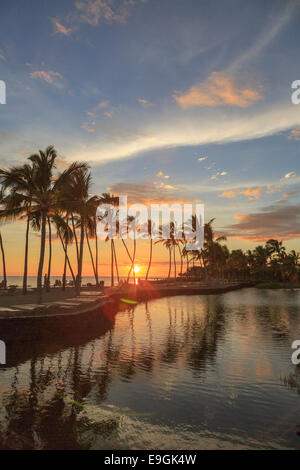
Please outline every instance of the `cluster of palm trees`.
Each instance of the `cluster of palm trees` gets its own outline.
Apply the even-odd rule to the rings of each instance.
[[[204,225],[204,236],[205,242],[202,250],[189,254],[184,252],[185,255],[191,257],[192,266],[187,266],[185,276],[219,279],[246,280],[246,279],[266,281],[272,281],[296,283],[299,279],[300,271],[300,254],[294,250],[288,252],[281,241],[270,239],[263,245],[258,245],[252,250],[244,251],[240,249],[230,251],[226,245],[220,242],[226,241],[226,236],[216,237],[212,225],[213,219]],[[196,264],[198,260],[200,264]]]
[[[65,290],[67,267],[71,273],[76,292],[80,293],[85,242],[89,253],[97,287],[99,287],[99,248],[96,233],[97,220],[96,211],[99,204],[112,204],[118,209],[119,197],[106,193],[91,196],[91,184],[92,180],[88,165],[83,162],[74,162],[60,173],[57,168],[57,152],[52,145],[30,156],[25,164],[7,169],[0,169],[0,181],[1,185],[0,198],[0,221],[9,221],[22,219],[26,221],[23,287],[23,294],[27,294],[27,278],[30,229],[40,232],[40,246],[37,279],[38,300],[41,301],[43,289],[49,290],[52,258],[52,229],[56,231],[64,253],[64,268],[61,287]],[[173,277],[188,276],[203,278],[230,278],[253,277],[257,278],[296,281],[298,277],[299,265],[299,254],[294,251],[287,253],[281,242],[270,240],[263,246],[259,246],[245,254],[242,250],[234,250],[230,252],[224,243],[226,236],[217,237],[213,228],[214,218],[204,225],[204,245],[202,249],[191,251],[187,249],[187,238],[183,235],[181,239],[176,239],[174,222],[170,222],[168,239],[160,238],[153,243],[162,243],[169,253],[169,266],[168,277],[170,279],[173,265]],[[129,262],[127,283],[134,274],[137,246],[136,238],[134,237],[132,251],[127,245],[117,223],[117,234],[125,249]],[[106,241],[110,241],[111,261],[111,284],[113,287],[115,278],[120,281],[117,257],[116,240],[107,237]],[[148,279],[152,262],[153,244],[151,233],[153,229],[152,222],[148,220],[148,234],[150,238],[149,260],[145,277]],[[0,246],[3,270],[2,287],[7,288],[6,265],[2,236],[0,231]],[[77,265],[75,269],[71,264],[68,247],[75,244]],[[43,286],[43,278],[46,244],[47,238],[49,246],[48,264]],[[128,223],[134,222],[138,231],[138,221],[128,216]],[[177,269],[178,253],[180,260],[180,269]],[[197,225],[194,217],[192,225]]]
[[[74,162],[64,171],[58,173],[56,163],[57,153],[53,146],[49,146],[45,151],[41,150],[37,153],[28,157],[28,163],[23,165],[0,170],[1,192],[1,205],[0,220],[5,221],[11,221],[17,219],[26,219],[25,251],[23,283],[23,293],[26,294],[27,290],[28,255],[29,249],[29,230],[40,231],[40,250],[38,267],[37,282],[38,299],[41,301],[43,289],[43,274],[45,259],[46,236],[48,230],[49,252],[48,268],[44,286],[49,290],[50,284],[52,253],[51,245],[52,241],[52,228],[55,227],[57,235],[60,240],[65,256],[63,280],[63,288],[65,288],[67,264],[72,275],[77,294],[81,286],[84,243],[86,238],[97,285],[99,285],[98,266],[98,241],[96,235],[96,209],[101,200],[107,202],[108,195],[104,193],[101,197],[95,196],[90,197],[91,177],[87,163]],[[75,241],[77,260],[77,271],[75,275],[68,254],[68,246]],[[2,287],[7,288],[7,282],[5,266],[5,258],[2,239],[0,234],[0,247],[2,252],[4,281]],[[95,238],[95,255],[91,250],[90,238]]]
[[[23,165],[0,170],[0,181],[1,185],[0,200],[0,222],[10,222],[17,219],[26,221],[25,249],[23,283],[23,294],[27,293],[27,282],[29,243],[29,233],[31,229],[40,233],[40,247],[37,280],[38,302],[42,299],[43,289],[50,290],[50,282],[52,258],[52,230],[55,229],[65,255],[62,288],[65,290],[67,267],[71,274],[77,295],[80,291],[81,285],[85,240],[87,245],[89,253],[97,287],[99,287],[98,259],[99,255],[98,239],[96,235],[97,223],[99,219],[96,215],[96,211],[99,204],[111,204],[117,207],[119,203],[119,197],[103,192],[101,196],[90,195],[92,179],[88,165],[83,162],[75,162],[62,172],[57,171],[57,152],[53,146],[49,146],[44,150],[28,157],[28,162]],[[128,256],[130,266],[127,278],[128,283],[134,272],[137,245],[135,237],[133,241],[133,249],[132,254],[120,232],[119,224],[117,224],[117,234],[120,238]],[[110,241],[111,255],[111,285],[114,286],[115,278],[120,282],[116,248],[114,239],[110,239],[108,235],[105,241]],[[0,248],[2,257],[3,273],[2,288],[7,289],[6,263],[1,233],[0,231]],[[67,248],[74,243],[76,248],[77,270],[72,266]],[[49,254],[48,264],[43,287],[43,277],[47,236],[48,231]],[[152,258],[152,239],[151,241],[151,255],[146,277],[148,279]],[[133,217],[128,217],[128,224],[135,221]],[[94,248],[90,245],[94,238]]]

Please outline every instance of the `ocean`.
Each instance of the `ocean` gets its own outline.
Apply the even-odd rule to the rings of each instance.
[[[16,285],[21,288],[23,284],[23,276],[7,276],[7,286]],[[36,288],[37,284],[37,277],[35,276],[28,276],[28,287]],[[82,285],[84,285],[88,283],[95,284],[95,277],[93,276],[83,276],[82,279]],[[104,285],[109,285],[110,283],[110,277],[108,276],[99,276],[99,281],[104,281]],[[51,285],[53,285],[54,284],[56,279],[58,279],[62,281],[62,277],[60,276],[51,276]],[[67,281],[72,280],[73,280],[72,276],[67,276]],[[117,280],[115,277],[115,282],[116,284]],[[122,279],[124,278],[119,278]]]

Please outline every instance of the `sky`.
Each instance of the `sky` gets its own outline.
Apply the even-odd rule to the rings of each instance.
[[[300,78],[298,44],[300,12],[300,2],[296,0],[221,1],[181,0],[26,0],[0,0],[0,80],[6,81],[6,105],[0,104],[0,167],[24,163],[29,154],[52,143],[57,148],[61,169],[70,161],[83,160],[90,162],[93,178],[93,193],[100,193],[107,190],[116,194],[127,194],[132,202],[183,202],[201,201],[205,206],[206,219],[215,218],[214,226],[217,232],[227,235],[229,248],[250,249],[270,238],[282,239],[287,247],[300,250],[300,106],[291,103],[292,82]],[[10,274],[16,274],[23,256],[24,223],[3,226],[2,233],[11,259],[8,269]],[[31,273],[35,272],[39,237],[36,233],[32,237]],[[162,247],[156,247],[157,257],[154,273],[168,264]],[[143,246],[138,254],[142,265],[147,257],[147,246]],[[105,248],[104,271],[109,264],[108,248]],[[61,273],[61,266],[57,260],[54,272]],[[85,270],[90,273],[90,263],[86,257]],[[122,253],[124,269],[127,262]]]

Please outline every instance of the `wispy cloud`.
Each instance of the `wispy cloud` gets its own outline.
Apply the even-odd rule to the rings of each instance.
[[[219,196],[219,197],[226,198],[230,199],[235,198],[239,195],[243,195],[245,196],[251,201],[259,199],[260,195],[265,192],[266,192],[266,188],[262,187],[250,188],[251,187],[244,189],[231,189],[223,191]]]
[[[104,110],[110,106],[110,104],[108,100],[102,100],[95,106],[90,110],[86,111],[86,115],[90,118],[90,120],[83,123],[81,127],[85,130],[90,133],[94,133],[96,129],[97,124],[95,120],[98,116],[100,110]],[[113,118],[113,109],[111,108],[110,110],[106,110],[103,114],[105,116],[109,118]]]
[[[95,116],[96,113],[100,110],[108,107],[110,104],[108,100],[104,100],[100,102],[90,110],[85,113],[89,116]]]
[[[153,104],[149,101],[145,99],[140,98],[136,100],[143,106],[146,107],[153,106]]]
[[[104,114],[106,117],[112,118],[113,116],[113,112],[111,111],[105,111]]]
[[[288,139],[291,140],[300,140],[300,128],[295,128],[294,130],[293,128],[288,136]]]
[[[4,53],[3,55],[0,51],[0,60],[1,60],[5,61],[6,59],[4,55]]]
[[[96,26],[102,21],[110,23],[111,22],[118,22],[123,23],[126,21],[127,13],[127,2],[124,2],[119,8],[114,6],[112,0],[90,0],[84,1],[78,0],[75,2],[75,6],[79,13],[80,20],[89,24],[92,26]]]
[[[63,76],[59,73],[55,71],[54,71],[38,70],[40,71],[31,72],[29,76],[33,79],[39,79],[46,82],[50,84],[57,85],[58,80],[63,80]]]
[[[95,128],[96,122],[94,121],[87,121],[83,123],[81,127],[83,128],[81,129],[83,129],[89,133],[93,133],[95,132]]]
[[[242,141],[270,136],[286,130],[300,126],[300,115],[298,107],[279,102],[277,106],[269,105],[267,108],[241,114],[236,112],[224,115],[218,110],[213,116],[202,113],[198,116],[186,116],[181,113],[166,112],[158,114],[152,122],[143,121],[139,115],[131,120],[133,131],[128,129],[128,117],[120,113],[118,121],[114,124],[114,128],[102,127],[102,132],[94,146],[86,147],[86,159],[100,162],[136,156],[140,153],[170,147],[205,145],[212,143],[225,143]],[[81,158],[76,151],[76,145],[72,154],[73,159]]]
[[[57,34],[61,34],[67,36],[72,32],[72,28],[68,28],[58,21],[57,19],[53,18],[51,20],[53,24],[54,29],[54,33]]]
[[[117,183],[107,189],[114,194],[120,195],[121,194],[126,194],[128,198],[128,203],[142,203],[148,205],[152,203],[174,203],[191,202],[194,200],[187,193],[183,187],[174,185],[168,185],[162,182],[153,182],[145,181],[140,183],[125,183],[123,182]]]
[[[233,62],[228,70],[232,72],[242,68],[244,64],[249,64],[250,61],[255,59],[262,54],[264,50],[276,37],[292,18],[296,7],[299,2],[295,1],[288,1],[284,10],[279,12],[276,17],[269,21],[267,21],[263,30],[259,36],[248,49]]]
[[[289,205],[285,201],[262,208],[260,212],[245,214],[237,214],[234,218],[240,221],[227,227],[227,236],[238,238],[254,242],[264,242],[268,239],[272,238],[286,241],[300,236],[300,204],[294,205]]]
[[[169,179],[170,177],[169,175],[165,175],[163,171],[159,171],[156,175],[156,177],[161,178]]]
[[[186,93],[175,93],[174,96],[175,101],[184,109],[196,106],[207,107],[228,106],[232,106],[244,108],[248,107],[252,105],[263,98],[259,91],[249,87],[241,86],[237,85],[234,77],[228,76],[221,72],[212,72],[206,81],[193,86]]]
[[[225,171],[218,171],[218,172],[211,176],[210,179],[215,180],[219,179],[219,177],[222,177],[227,175],[228,173]],[[210,170],[210,167],[209,168]]]
[[[290,172],[286,174],[285,174],[284,178],[286,179],[290,179],[296,177],[296,173],[293,171],[291,172]]]

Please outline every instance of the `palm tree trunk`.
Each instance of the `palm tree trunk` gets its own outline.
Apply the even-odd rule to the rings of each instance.
[[[77,260],[77,264],[79,268],[79,256],[78,241],[76,231],[74,220],[74,218],[73,214],[71,214],[71,218],[73,230],[74,236],[76,246]]]
[[[1,232],[0,233],[0,244],[2,256],[3,266],[3,279],[4,289],[7,289],[7,282],[6,269],[5,252],[4,254],[3,242]]]
[[[178,243],[178,246],[177,244],[180,256],[180,271],[182,274],[183,266],[183,257],[181,249],[179,245]]]
[[[22,290],[23,295],[26,295],[27,291],[27,283],[28,263],[28,252],[29,238],[29,234],[30,220],[28,215],[27,220],[26,234],[25,245],[25,255],[24,266],[23,285],[23,292]]]
[[[47,284],[46,288],[47,292],[50,292],[50,281],[51,269],[52,251],[52,247],[51,230],[51,226],[50,219],[48,216],[47,220],[48,219],[49,237],[49,256],[48,271],[47,280]]]
[[[173,256],[174,268],[174,272],[175,282],[176,280],[177,275],[176,262],[176,257],[175,246],[173,246]]]
[[[151,237],[150,240],[150,251],[149,262],[147,271],[146,275],[146,279],[147,281],[148,277],[152,261],[152,257],[153,245],[153,241]]]
[[[80,293],[81,284],[82,272],[83,257],[84,241],[84,230],[85,222],[83,217],[81,217],[81,221],[80,226],[81,227],[80,232],[80,241],[79,260],[78,271],[76,283],[76,292],[78,296]]]
[[[169,266],[168,279],[170,278],[171,270],[171,265],[172,261],[171,254],[171,247],[169,247]]]
[[[207,268],[206,264],[203,250],[201,250],[201,255],[203,263],[204,271],[205,281],[207,278]]]
[[[131,262],[132,262],[132,258],[130,254],[127,246],[123,238],[121,238],[123,244],[126,250],[128,256]]]
[[[118,282],[119,285],[120,280],[119,276],[118,265],[117,261],[116,252],[114,241],[115,240],[111,240],[113,241],[113,247],[114,257],[116,270]]]
[[[97,229],[96,225],[97,223],[96,218],[94,218],[95,230],[95,252],[96,260],[95,258],[96,270],[96,275],[95,273],[96,279],[96,287],[99,287],[99,282],[98,265],[98,244]]]
[[[42,279],[44,260],[45,251],[46,231],[46,214],[43,213],[42,216],[41,235],[40,256],[38,269],[37,282],[38,299],[38,303],[41,303],[42,299]]]
[[[113,288],[114,284],[114,258],[113,245],[113,241],[111,238],[111,285]]]
[[[88,235],[87,231],[86,229],[85,233],[87,241],[88,246],[91,259],[94,275],[95,277],[96,285],[97,287],[97,281],[96,270],[94,261],[93,256],[91,249]]]
[[[65,255],[64,268],[62,282],[62,290],[65,291],[66,287],[66,278],[67,262],[67,244],[65,250]]]
[[[76,289],[76,278],[73,271],[72,266],[71,266],[69,258],[67,254],[67,244],[65,248],[64,243],[60,232],[58,230],[58,232],[63,249],[65,253],[65,254],[68,264],[74,283]]]
[[[131,273],[134,267],[135,262],[136,248],[136,239],[134,235],[134,246],[132,260],[131,266],[129,271],[127,279],[127,283],[129,282]]]

